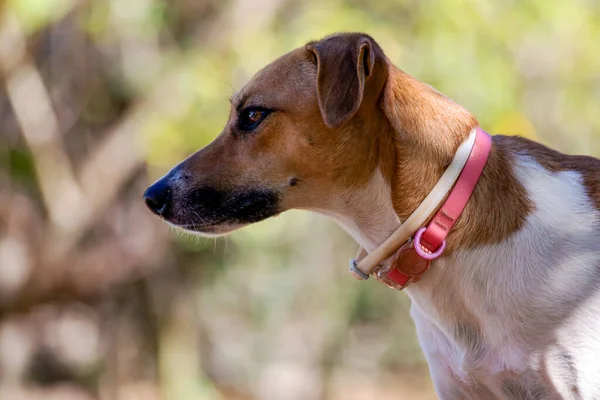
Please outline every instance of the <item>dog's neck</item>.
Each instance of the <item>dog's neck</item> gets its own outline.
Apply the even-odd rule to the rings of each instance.
[[[465,109],[433,89],[391,66],[389,72],[389,77],[380,101],[380,118],[385,119],[386,123],[374,123],[369,135],[374,141],[369,148],[376,149],[378,164],[373,167],[367,184],[354,189],[337,200],[336,206],[323,213],[331,217],[346,229],[360,245],[370,252],[382,243],[418,206],[431,190],[450,163],[458,147],[477,124],[476,119]],[[488,162],[471,200],[450,235],[446,255],[459,248],[469,249],[479,244],[497,242],[523,224],[523,215],[529,208],[524,190],[512,175],[504,173],[510,170],[514,155],[500,140],[495,140]],[[502,191],[504,200],[501,204],[492,200]],[[502,215],[499,225],[497,215]]]
[[[383,111],[393,128],[395,156],[393,161],[385,160],[393,163],[390,179],[394,209],[402,220],[406,219],[418,206],[431,190],[451,161],[460,145],[478,123],[474,116],[462,107],[424,83],[418,81],[392,66],[390,68],[388,84],[383,92],[382,107]]]
[[[366,186],[353,191],[350,198],[344,201],[345,207],[335,219],[369,252],[382,243],[417,207],[433,187],[452,159],[456,150],[477,123],[474,117],[463,108],[426,85],[390,65],[389,76],[381,99],[379,117],[386,120],[386,124],[373,124],[378,132],[369,132],[369,136],[376,142],[371,148],[377,149],[379,163]]]
[[[384,176],[380,168],[376,168],[367,184],[340,196],[336,201],[337,205],[326,210],[319,209],[315,211],[330,217],[340,225],[363,247],[370,253],[390,236],[400,225],[400,220],[393,207],[392,194],[388,180]]]

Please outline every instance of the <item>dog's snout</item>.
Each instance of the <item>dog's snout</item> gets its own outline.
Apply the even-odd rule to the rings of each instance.
[[[146,204],[149,209],[154,213],[158,215],[164,215],[169,206],[171,198],[171,189],[167,181],[163,178],[152,185],[146,190],[143,196]]]

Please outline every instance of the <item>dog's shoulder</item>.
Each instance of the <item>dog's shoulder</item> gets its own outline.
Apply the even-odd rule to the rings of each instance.
[[[533,160],[546,170],[552,173],[571,171],[581,176],[583,185],[585,186],[587,193],[594,205],[596,209],[600,210],[600,159],[591,156],[581,155],[570,155],[555,150],[535,141],[518,136],[514,136],[494,135],[494,144],[499,147],[516,158],[523,157],[527,157]]]

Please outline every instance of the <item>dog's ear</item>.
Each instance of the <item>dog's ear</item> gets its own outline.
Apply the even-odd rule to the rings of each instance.
[[[382,68],[381,62],[376,62],[376,56],[382,57],[382,52],[371,37],[361,34],[347,34],[329,37],[318,42],[307,43],[306,49],[315,55],[317,67],[317,92],[319,107],[325,123],[329,128],[336,128],[344,124],[357,112],[365,96],[365,87],[372,79],[376,68]]]

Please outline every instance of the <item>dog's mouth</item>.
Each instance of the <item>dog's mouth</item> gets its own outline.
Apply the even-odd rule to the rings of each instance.
[[[188,220],[182,223],[177,223],[164,218],[166,222],[175,227],[186,231],[209,237],[216,237],[225,235],[243,227],[249,224],[236,223],[232,221],[224,221],[216,223],[206,224],[198,223],[192,220]]]
[[[209,187],[195,189],[186,193],[173,193],[159,212],[152,210],[168,223],[184,230],[208,236],[217,236],[226,234],[247,225],[261,221],[280,213],[279,206],[279,194],[273,190],[263,189],[239,189],[227,191],[219,190]]]

